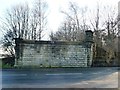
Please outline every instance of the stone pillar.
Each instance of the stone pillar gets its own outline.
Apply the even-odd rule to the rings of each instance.
[[[90,49],[92,42],[93,44],[93,32],[90,30],[85,31],[86,35],[85,36],[85,40],[87,47],[89,47]]]
[[[18,62],[20,58],[22,52],[20,51],[22,50],[21,47],[21,43],[23,39],[19,38],[15,38],[15,66],[14,64],[15,67],[18,66]]]
[[[87,30],[86,33],[85,37],[85,41],[87,53],[87,65],[89,68],[92,64],[93,52],[93,32],[91,30]]]

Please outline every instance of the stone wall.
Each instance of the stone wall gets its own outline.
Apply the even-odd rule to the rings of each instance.
[[[88,41],[86,42],[71,42],[53,41],[38,41],[30,40],[16,39],[16,57],[15,66],[30,66],[47,67],[86,67],[91,66],[92,62],[92,43]]]

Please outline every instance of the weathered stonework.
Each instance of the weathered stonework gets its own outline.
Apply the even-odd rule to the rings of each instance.
[[[30,66],[47,67],[86,67],[91,66],[92,62],[92,43],[93,43],[91,39],[92,35],[92,32],[90,31],[88,31],[86,35],[86,37],[85,41],[80,43],[81,42],[72,42],[54,41],[41,41],[27,40],[19,39],[15,39],[16,45],[15,49],[16,51],[16,55],[15,66],[21,67],[24,66]],[[88,38],[90,39],[87,39]]]

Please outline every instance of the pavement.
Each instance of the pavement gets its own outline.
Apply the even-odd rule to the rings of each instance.
[[[118,72],[114,72],[116,73],[113,73],[109,75],[108,75],[103,78],[99,77],[101,78],[97,78],[92,80],[88,80],[73,84],[67,87],[74,88],[118,88]]]
[[[62,68],[52,69],[28,69],[30,70],[23,69],[19,70],[15,69],[7,69],[2,70],[2,88],[118,88],[118,74],[118,68],[116,67],[107,67],[103,68],[103,67],[101,68],[68,68],[60,69]]]

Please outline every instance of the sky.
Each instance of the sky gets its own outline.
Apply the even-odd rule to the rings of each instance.
[[[109,5],[116,6],[118,5],[119,0],[46,0],[47,4],[48,2],[48,8],[49,6],[48,10],[49,14],[48,12],[48,31],[46,31],[47,33],[44,39],[48,39],[48,35],[52,30],[53,32],[57,31],[60,24],[64,19],[63,17],[65,16],[61,13],[60,14],[60,10],[67,10],[68,6],[68,2],[71,1],[76,2],[80,7],[84,7],[87,6],[88,8],[92,8],[92,9],[96,7],[97,2],[99,2],[105,5]],[[26,1],[29,5],[30,7],[35,0],[0,0],[0,22],[3,17],[4,19],[6,9],[10,9],[9,8],[20,3],[26,3]],[[2,37],[2,33],[0,31],[0,38]]]

